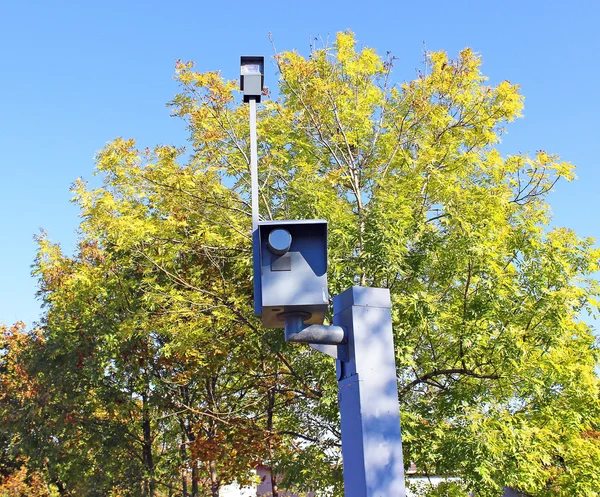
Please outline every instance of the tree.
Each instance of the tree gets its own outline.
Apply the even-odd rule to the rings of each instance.
[[[36,497],[51,497],[55,495],[45,476],[43,468],[37,468],[27,460],[18,428],[29,422],[26,416],[26,408],[37,394],[38,385],[34,378],[29,375],[25,366],[27,358],[36,347],[39,337],[34,333],[26,333],[24,323],[17,323],[9,328],[0,324],[0,496],[5,497],[31,496]]]
[[[530,494],[595,492],[598,480],[587,472],[589,455],[598,453],[597,441],[593,436],[597,422],[598,386],[594,368],[597,358],[593,335],[579,315],[594,308],[598,287],[590,277],[598,267],[598,250],[566,228],[551,229],[547,195],[559,180],[573,180],[573,166],[548,153],[502,157],[496,148],[505,124],[520,116],[523,104],[517,87],[505,81],[494,87],[485,84],[478,56],[466,48],[455,61],[440,53],[428,54],[427,70],[415,80],[396,87],[390,84],[393,59],[383,60],[370,49],[356,50],[353,34],[339,33],[333,49],[317,49],[306,59],[293,52],[275,56],[280,73],[280,100],[265,102],[259,126],[263,212],[270,218],[324,218],[330,221],[330,276],[334,293],[354,283],[388,287],[393,295],[399,381],[407,457],[424,470],[461,475],[467,487],[482,495],[498,493],[507,483]],[[233,190],[247,196],[247,167],[244,123],[246,109],[233,104],[232,83],[221,82],[216,74],[195,74],[189,65],[181,65],[179,74],[186,91],[174,100],[175,110],[190,122],[196,160],[210,170],[232,178]]]
[[[179,169],[176,150],[162,146],[146,156],[157,162],[156,169],[137,163],[131,141],[118,140],[99,155],[98,166],[106,174],[104,187],[89,192],[81,181],[73,186],[82,211],[81,239],[76,255],[67,257],[43,235],[39,240],[40,249],[35,269],[46,308],[43,330],[46,351],[31,367],[43,371],[60,397],[88,407],[84,416],[78,408],[77,437],[90,443],[92,434],[104,451],[122,453],[113,471],[103,468],[106,489],[137,495],[157,495],[161,488],[174,489],[177,484],[172,477],[180,468],[182,494],[199,495],[202,486],[216,496],[223,483],[248,481],[252,464],[266,459],[278,440],[271,427],[275,395],[288,384],[291,392],[298,376],[276,364],[282,353],[265,354],[269,344],[259,332],[249,310],[250,304],[247,252],[243,230],[238,227],[237,210],[225,208],[224,191],[217,181],[192,169]],[[64,475],[66,492],[83,493],[77,485],[91,486],[80,473]],[[69,459],[86,465],[90,451],[84,446],[85,452],[69,454]],[[65,409],[58,406],[54,413],[62,419]],[[192,195],[182,184],[191,183]],[[283,379],[275,386],[272,377]]]
[[[79,253],[72,259],[63,256],[58,248],[41,238],[38,265],[47,312],[44,327],[47,338],[46,346],[33,367],[52,380],[47,389],[56,392],[56,397],[67,400],[70,407],[46,402],[46,408],[74,430],[59,439],[61,445],[74,438],[85,441],[75,453],[69,454],[70,466],[85,465],[90,457],[90,446],[97,440],[100,450],[109,454],[114,466],[102,462],[103,484],[98,490],[103,495],[110,490],[133,495],[151,496],[175,485],[176,468],[186,464],[190,443],[193,452],[199,452],[198,421],[199,407],[191,401],[205,385],[206,372],[198,379],[193,377],[199,368],[205,369],[212,351],[201,354],[188,353],[168,337],[180,330],[172,326],[166,332],[163,328],[172,321],[169,312],[178,313],[171,308],[154,311],[153,303],[145,303],[147,294],[140,290],[152,278],[158,277],[154,287],[160,297],[164,282],[154,263],[124,247],[110,247],[111,239],[102,238],[102,246],[90,237],[81,241]],[[84,479],[87,473],[98,474],[90,468],[64,475],[66,491],[72,494],[88,494],[100,484]],[[192,463],[191,495],[198,495],[197,458]],[[94,468],[107,458],[95,453],[89,462]],[[180,329],[191,326],[184,317],[180,316]],[[181,433],[186,437],[182,454]],[[121,236],[115,228],[113,241]],[[88,490],[77,490],[81,484]],[[96,222],[103,218],[96,213]]]
[[[574,179],[573,166],[546,151],[502,157],[496,147],[506,125],[520,116],[524,103],[518,87],[505,81],[491,87],[480,72],[480,56],[465,48],[454,61],[441,52],[428,54],[425,69],[414,81],[392,85],[393,56],[383,60],[371,48],[357,49],[352,33],[339,33],[333,46],[313,50],[307,59],[293,51],[275,55],[280,75],[279,98],[264,101],[259,113],[260,198],[262,214],[269,219],[323,218],[329,221],[329,278],[332,295],[354,284],[387,287],[391,291],[405,457],[425,473],[458,477],[454,485],[482,496],[498,495],[508,485],[530,495],[596,495],[599,467],[597,350],[592,332],[580,315],[597,310],[598,284],[593,278],[600,254],[592,239],[581,240],[568,228],[552,228],[547,196],[559,181]],[[188,492],[185,465],[191,466],[195,496],[200,483],[215,496],[221,483],[244,478],[251,463],[267,459],[284,488],[302,487],[309,480],[324,493],[340,494],[338,415],[333,367],[328,357],[283,343],[279,331],[262,330],[252,311],[248,108],[239,102],[236,82],[224,81],[218,73],[196,73],[191,63],[177,63],[177,77],[183,88],[170,105],[189,125],[192,152],[166,146],[137,151],[133,140],[116,139],[97,156],[104,185],[91,190],[80,180],[73,187],[82,214],[81,241],[76,255],[68,257],[42,237],[36,269],[47,311],[41,332],[48,350],[73,358],[61,393],[95,399],[84,414],[98,421],[106,411],[134,419],[136,425],[118,424],[143,454],[126,487],[136,481],[143,496],[176,486],[171,474],[180,469],[182,493]],[[109,431],[84,439],[99,452]],[[123,478],[116,466],[106,485],[114,489]],[[132,451],[118,439],[118,454]],[[86,464],[89,453],[73,459]]]

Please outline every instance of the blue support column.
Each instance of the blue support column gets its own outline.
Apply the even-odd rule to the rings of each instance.
[[[334,325],[345,327],[347,334],[347,361],[337,361],[341,426],[345,497],[406,497],[394,350],[392,327],[390,294],[388,289],[361,287],[352,287],[334,298]]]

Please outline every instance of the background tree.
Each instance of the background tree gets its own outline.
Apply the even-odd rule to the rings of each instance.
[[[502,157],[496,148],[505,124],[520,116],[523,105],[517,86],[505,81],[494,87],[485,84],[478,55],[466,48],[455,61],[440,53],[429,53],[425,71],[415,80],[395,87],[390,82],[393,59],[382,60],[369,48],[357,51],[352,33],[340,33],[333,48],[315,49],[307,60],[295,52],[276,55],[280,75],[280,99],[266,102],[259,120],[262,212],[269,218],[326,218],[330,223],[330,277],[333,293],[357,283],[390,288],[393,297],[399,383],[407,457],[424,471],[462,476],[467,487],[481,495],[495,495],[507,483],[527,493],[541,495],[573,491],[592,495],[598,482],[581,463],[599,450],[594,434],[597,421],[598,386],[594,368],[597,359],[593,336],[580,314],[594,307],[598,286],[590,277],[597,269],[598,253],[591,240],[580,240],[570,229],[551,229],[547,195],[560,179],[573,180],[573,166],[546,152]],[[222,82],[216,74],[195,74],[189,65],[181,65],[179,74],[186,91],[174,100],[175,111],[190,122],[196,159],[229,180],[232,190],[246,199],[248,188],[244,108],[233,104],[232,83]]]
[[[517,86],[504,82],[491,87],[481,75],[479,56],[467,48],[453,61],[441,52],[428,54],[424,71],[412,82],[392,84],[393,57],[383,59],[368,47],[358,50],[352,33],[339,33],[333,46],[313,50],[307,59],[292,51],[274,56],[280,75],[279,98],[264,101],[259,114],[260,195],[262,215],[269,219],[323,218],[329,221],[329,278],[332,295],[355,283],[391,289],[405,458],[425,473],[457,477],[436,494],[471,491],[480,496],[498,496],[507,484],[529,495],[596,495],[599,468],[597,351],[591,329],[580,316],[596,309],[598,250],[566,228],[552,228],[547,196],[558,181],[574,179],[573,166],[546,152],[502,157],[496,147],[506,124],[519,117],[524,103]],[[80,180],[73,188],[82,216],[79,248],[71,258],[42,236],[36,268],[46,311],[40,331],[41,351],[31,359],[27,369],[42,384],[33,419],[41,429],[22,429],[24,452],[37,467],[49,460],[48,472],[62,494],[198,495],[203,491],[215,495],[223,483],[248,480],[252,463],[266,461],[272,469],[274,488],[305,488],[307,480],[324,494],[341,495],[337,390],[331,360],[309,349],[285,345],[279,330],[263,330],[252,311],[248,108],[239,102],[236,82],[224,81],[218,73],[196,73],[190,63],[179,62],[176,75],[183,88],[170,105],[189,125],[191,151],[164,146],[138,151],[133,140],[115,139],[97,157],[103,186],[91,190]]]
[[[34,333],[27,333],[23,323],[18,323],[9,328],[0,324],[0,497],[11,497],[29,496],[36,497],[50,497],[55,495],[56,487],[51,485],[43,465],[39,466],[29,461],[26,455],[20,428],[28,423],[26,409],[37,395],[38,385],[26,368],[27,359],[36,348],[39,337]]]

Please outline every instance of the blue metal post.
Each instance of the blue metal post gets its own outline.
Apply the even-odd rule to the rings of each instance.
[[[334,325],[344,327],[347,333],[348,361],[337,360],[340,410],[345,497],[406,497],[395,362],[392,328],[390,295],[388,289],[361,287],[352,287],[334,298]]]

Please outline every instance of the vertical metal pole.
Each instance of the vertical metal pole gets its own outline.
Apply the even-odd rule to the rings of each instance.
[[[348,338],[348,361],[337,361],[339,391],[338,395],[341,419],[342,448],[345,497],[406,497],[393,338],[390,295],[387,289],[361,287],[352,287],[334,298],[334,325],[345,327]]]
[[[249,98],[250,112],[250,151],[251,192],[252,224],[252,232],[256,231],[259,219],[258,190],[257,152],[256,114],[256,98]]]
[[[256,315],[262,315],[262,298],[260,277],[259,277],[261,269],[260,264],[260,255],[259,246],[260,244],[258,226],[259,219],[258,186],[257,153],[256,111],[256,98],[249,98],[250,114],[250,162],[251,184],[252,233],[253,255],[253,269],[254,279],[253,283],[254,289],[254,310]]]

